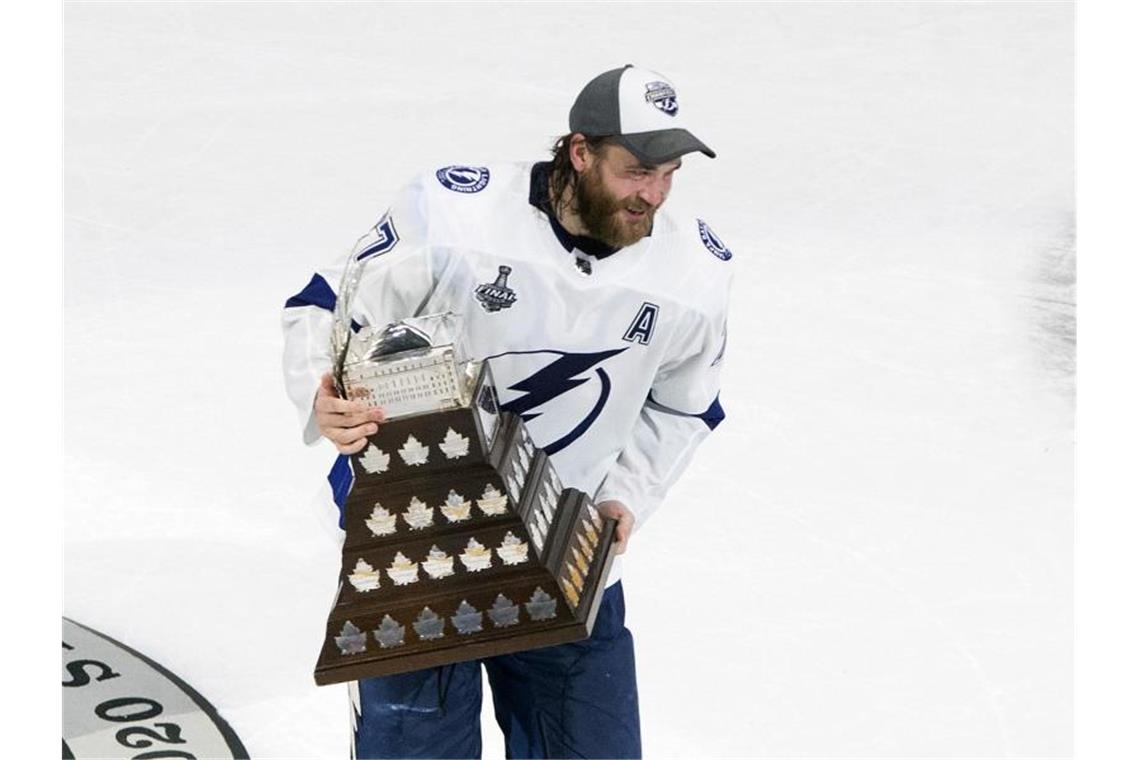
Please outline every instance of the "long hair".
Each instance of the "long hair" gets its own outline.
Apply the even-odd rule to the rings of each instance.
[[[550,188],[553,201],[553,210],[556,215],[560,215],[568,201],[574,197],[580,176],[570,160],[570,144],[573,133],[568,133],[558,138],[551,149],[553,158],[550,173]],[[605,146],[617,142],[611,137],[590,137],[585,137],[587,146],[591,153],[599,153]],[[566,192],[569,187],[570,193]]]

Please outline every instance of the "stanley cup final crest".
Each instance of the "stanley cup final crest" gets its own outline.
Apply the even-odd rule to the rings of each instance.
[[[484,310],[488,312],[496,312],[510,307],[517,301],[517,293],[507,285],[507,279],[512,270],[511,267],[503,265],[498,268],[498,276],[493,283],[487,283],[477,286],[474,291],[474,295]]]

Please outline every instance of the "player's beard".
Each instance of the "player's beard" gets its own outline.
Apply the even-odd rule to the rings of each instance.
[[[620,248],[634,244],[650,233],[656,209],[643,201],[634,194],[625,198],[618,198],[607,190],[596,165],[580,173],[574,192],[575,211],[588,235],[612,247]],[[645,212],[641,219],[631,220],[625,217],[623,209]]]

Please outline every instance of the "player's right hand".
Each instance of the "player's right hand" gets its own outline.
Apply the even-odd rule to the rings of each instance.
[[[341,453],[348,454],[357,453],[367,445],[367,436],[376,433],[379,425],[386,419],[382,408],[368,406],[364,403],[342,399],[338,396],[333,383],[331,373],[324,373],[314,403],[314,417],[321,434],[332,442]]]

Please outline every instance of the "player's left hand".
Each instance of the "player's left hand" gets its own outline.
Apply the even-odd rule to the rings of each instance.
[[[598,503],[596,507],[599,513],[605,517],[617,520],[618,524],[615,533],[615,543],[614,548],[616,556],[622,554],[626,551],[636,518],[631,510],[620,501],[609,500]]]

